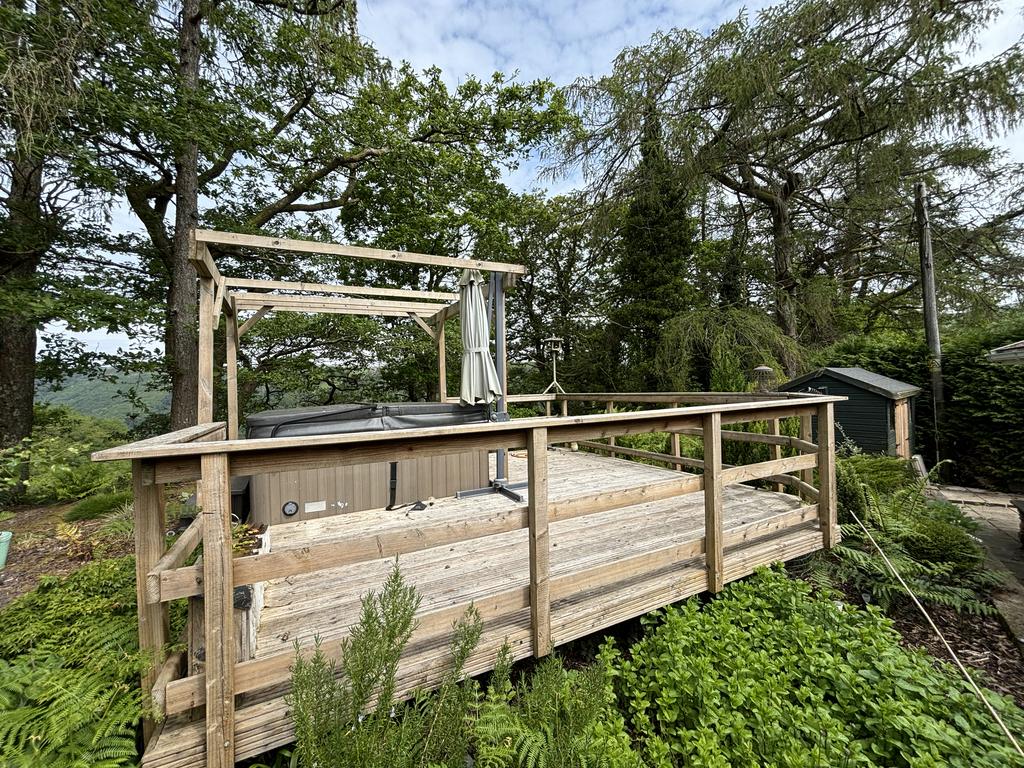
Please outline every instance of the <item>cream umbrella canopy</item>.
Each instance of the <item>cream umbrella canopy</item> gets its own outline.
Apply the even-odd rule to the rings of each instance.
[[[492,402],[502,394],[500,384],[494,363],[490,353],[490,337],[487,313],[482,290],[483,277],[477,269],[464,269],[460,281],[460,324],[463,349],[460,394],[460,401],[464,406]]]

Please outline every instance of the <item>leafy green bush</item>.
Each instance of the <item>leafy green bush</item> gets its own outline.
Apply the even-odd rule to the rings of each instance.
[[[987,599],[988,592],[999,583],[998,576],[984,567],[981,551],[970,535],[971,527],[963,524],[964,516],[951,514],[947,507],[928,503],[923,495],[924,481],[916,480],[888,495],[881,495],[861,481],[859,472],[848,459],[837,461],[837,506],[841,524],[842,542],[829,551],[816,552],[797,567],[808,580],[819,587],[831,587],[841,583],[851,587],[886,610],[906,599],[905,591],[864,531],[853,519],[853,513],[864,524],[871,536],[922,601],[972,613],[988,614],[995,611]]]
[[[873,492],[880,495],[888,495],[917,482],[918,478],[910,462],[901,458],[877,454],[869,454],[859,453],[842,460],[855,470],[858,478]]]
[[[21,445],[0,452],[0,492],[12,489],[18,481],[18,470],[24,460],[29,462],[30,473],[26,496],[29,501],[47,503],[84,498],[99,493],[109,493],[125,488],[129,481],[129,468],[126,462],[93,463],[90,459],[90,452],[128,441],[128,433],[123,424],[94,418],[79,414],[64,406],[37,406],[32,436]]]
[[[120,491],[111,493],[102,493],[84,499],[76,504],[64,516],[65,521],[71,522],[85,520],[93,520],[116,511],[132,501],[132,491]]]
[[[951,666],[901,646],[897,633],[877,609],[858,610],[826,595],[813,598],[809,584],[787,578],[780,570],[761,570],[751,579],[733,584],[706,606],[695,598],[665,610],[658,620],[648,619],[646,635],[623,656],[609,644],[601,653],[616,680],[615,690],[628,727],[646,760],[655,766],[694,765],[710,768],[749,766],[953,766],[993,768],[1024,765],[979,701]],[[1009,700],[989,691],[986,695],[1015,733],[1024,728],[1024,714]]]
[[[946,403],[941,435],[943,457],[953,460],[949,471],[953,480],[962,484],[1024,490],[1024,366],[990,364],[984,357],[989,350],[1024,338],[1024,310],[1006,311],[989,325],[943,328],[943,373]],[[867,335],[854,335],[819,353],[815,361],[817,365],[858,366],[917,385],[922,388],[915,411],[916,449],[929,458],[936,454],[927,348],[921,336],[889,332]]]
[[[45,765],[54,768],[74,767],[113,768],[135,765],[137,760],[135,728],[143,712],[137,682],[141,670],[153,660],[143,658],[137,647],[134,557],[93,561],[68,577],[45,577],[36,590],[21,597],[0,613],[0,764],[16,768]],[[183,616],[175,612],[174,625],[180,629]]]
[[[440,767],[463,768],[472,753],[480,768],[550,768],[600,766],[607,768],[638,768],[640,763],[632,751],[621,717],[615,712],[605,673],[601,668],[567,671],[554,659],[545,660],[530,679],[511,686],[511,655],[507,646],[501,651],[485,697],[474,680],[463,680],[463,667],[479,641],[483,624],[472,606],[454,628],[450,667],[437,692],[416,692],[409,704],[397,704],[395,680],[399,658],[414,628],[419,598],[414,589],[406,585],[396,565],[379,594],[371,593],[363,598],[360,620],[342,646],[340,665],[329,662],[319,643],[311,659],[298,654],[292,672],[293,691],[289,699],[296,728],[295,757],[299,766],[326,768],[348,766]]]

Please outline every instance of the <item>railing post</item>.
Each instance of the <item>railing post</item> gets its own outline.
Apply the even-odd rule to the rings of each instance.
[[[810,442],[814,442],[812,416],[810,412],[800,415],[800,438],[805,441]],[[801,470],[801,479],[808,484],[812,484],[814,480],[814,469]]]
[[[569,413],[568,404],[569,406],[568,400],[561,400],[561,413],[562,417],[568,417]]]
[[[836,500],[834,415],[832,403],[825,403],[818,406],[817,413],[818,438],[819,518],[823,539],[823,547],[828,550],[838,543],[839,537]]]
[[[139,460],[132,460],[135,553],[136,558],[137,611],[139,632],[139,647],[147,664],[141,678],[142,701],[148,707],[149,699],[162,659],[162,653],[169,636],[169,623],[166,605],[159,602],[150,604],[146,595],[147,574],[164,554],[165,544],[165,523],[163,486],[148,481],[153,469],[152,465]],[[148,718],[143,724],[144,741],[148,742],[155,728],[154,722]]]
[[[671,452],[674,457],[679,458],[681,457],[681,440],[679,432],[671,432],[670,434]],[[672,468],[682,472],[684,468],[682,464],[677,464]],[[676,402],[671,404],[671,408],[678,408],[680,404]]]
[[[227,409],[227,437],[232,440],[237,439],[239,428],[238,393],[237,375],[238,371],[237,357],[239,342],[237,314],[232,306],[232,311],[226,316],[226,363]]]
[[[445,336],[445,321],[439,321],[436,330],[436,335],[438,362],[438,388],[439,386],[438,398],[439,402],[445,402],[447,395],[446,343]]]
[[[722,476],[721,412],[713,412],[703,416],[704,470],[703,468],[705,507],[705,553],[708,576],[708,589],[712,592],[719,592],[724,586],[723,564],[722,501],[723,491]]]
[[[615,403],[612,401],[608,401],[606,407],[606,413],[614,413],[615,407]],[[608,437],[608,445],[613,447],[616,445],[616,441],[615,437]]]
[[[549,418],[552,414],[551,401],[546,401],[545,404],[545,415]]]
[[[230,526],[230,494],[228,458],[226,454],[205,454],[201,457],[203,514],[203,579],[205,615],[206,731],[206,765],[210,768],[234,768],[234,690],[235,642],[233,622],[233,597],[232,542]]]
[[[768,444],[769,460],[777,460],[782,458],[782,450],[780,445],[774,444]],[[778,437],[781,433],[780,428],[780,423],[779,419],[768,419],[768,434]],[[773,489],[780,492],[784,490],[783,484],[774,484]]]
[[[552,646],[550,608],[549,575],[549,562],[550,546],[548,526],[547,428],[536,428],[530,431],[527,443],[529,494],[528,506],[530,571],[530,599],[534,657],[541,657],[550,653]]]

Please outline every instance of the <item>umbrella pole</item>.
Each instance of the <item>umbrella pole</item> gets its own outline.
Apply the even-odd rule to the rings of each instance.
[[[491,289],[489,293],[494,302],[495,312],[495,367],[498,377],[500,392],[497,405],[497,421],[508,421],[507,402],[507,359],[504,274],[492,272],[490,277]],[[496,454],[496,481],[507,481],[507,451],[502,447]]]

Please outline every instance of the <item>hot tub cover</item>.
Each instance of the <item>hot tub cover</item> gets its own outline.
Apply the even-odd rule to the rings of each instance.
[[[443,426],[487,422],[491,411],[487,405],[464,406],[454,403],[413,402],[409,403],[359,403],[264,411],[247,417],[247,438],[302,436]]]

